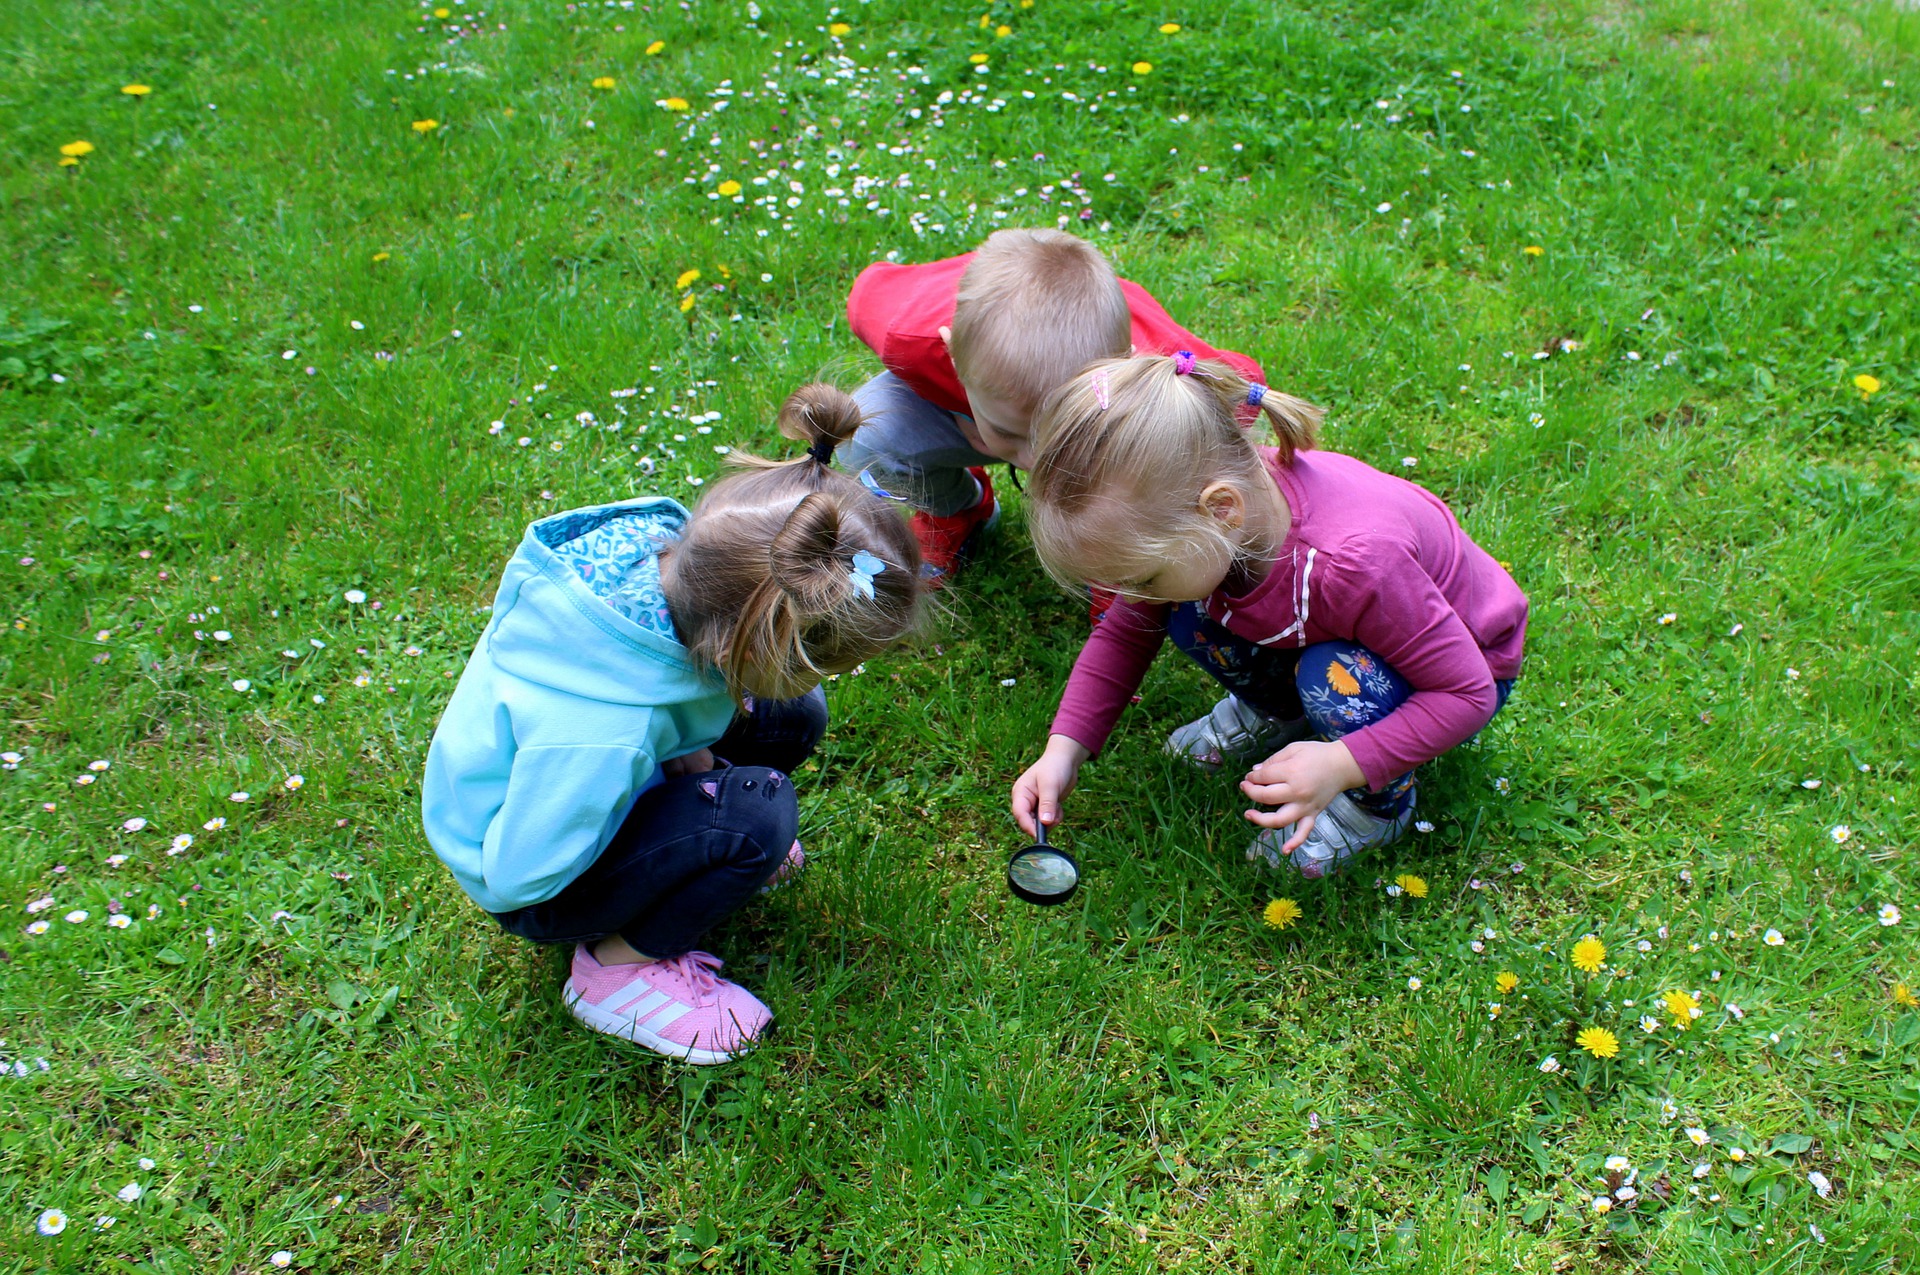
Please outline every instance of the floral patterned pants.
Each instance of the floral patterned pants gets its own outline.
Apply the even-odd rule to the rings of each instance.
[[[1329,742],[1385,718],[1412,694],[1412,687],[1378,655],[1355,642],[1325,641],[1303,649],[1259,646],[1239,637],[1209,617],[1198,603],[1182,603],[1173,608],[1168,621],[1171,640],[1225,689],[1266,716],[1287,722],[1306,717],[1316,737]],[[1417,772],[1409,772],[1390,781],[1378,793],[1360,787],[1345,794],[1363,808],[1380,815],[1395,816],[1412,804]],[[1496,713],[1506,702],[1514,681],[1498,680]]]

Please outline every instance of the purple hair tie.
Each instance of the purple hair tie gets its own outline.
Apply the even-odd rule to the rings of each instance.
[[[1268,390],[1266,385],[1258,383],[1250,383],[1247,393],[1247,402],[1250,407],[1259,408]]]
[[[1181,350],[1173,353],[1175,375],[1188,375],[1194,371],[1196,363],[1196,356],[1190,351]]]

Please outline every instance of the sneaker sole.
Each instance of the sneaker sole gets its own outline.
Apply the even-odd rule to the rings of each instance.
[[[670,1041],[628,1018],[589,1004],[576,992],[568,991],[565,997],[567,1010],[579,1021],[595,1031],[631,1041],[674,1059],[698,1066],[708,1066],[732,1061],[748,1050],[743,1049],[734,1053],[707,1050]]]

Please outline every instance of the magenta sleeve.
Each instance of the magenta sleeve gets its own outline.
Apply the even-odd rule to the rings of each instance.
[[[1168,608],[1164,605],[1143,605],[1116,600],[1085,643],[1070,676],[1050,731],[1068,736],[1096,755],[1101,751],[1121,712],[1127,707],[1166,636]]]
[[[1465,741],[1489,722],[1498,706],[1494,682],[1484,651],[1436,584],[1405,547],[1377,542],[1355,559],[1366,563],[1366,571],[1337,571],[1323,592],[1316,586],[1314,603],[1328,606],[1327,625],[1373,651],[1413,687],[1413,694],[1384,719],[1342,738],[1373,791]]]

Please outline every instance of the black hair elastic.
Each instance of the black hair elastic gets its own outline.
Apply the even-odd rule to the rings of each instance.
[[[821,464],[830,466],[836,445],[834,439],[828,438],[815,443],[807,449],[807,455]]]

